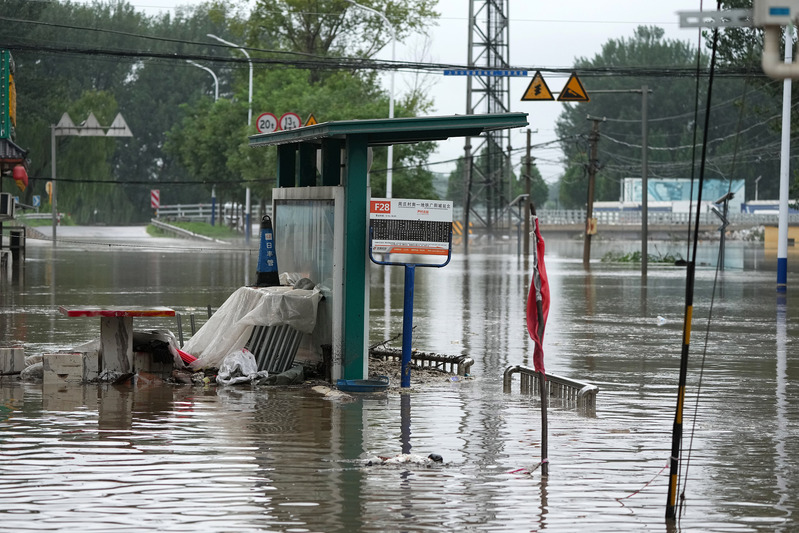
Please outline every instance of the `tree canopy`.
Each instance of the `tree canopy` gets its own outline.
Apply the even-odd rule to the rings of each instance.
[[[656,178],[691,178],[695,173],[704,122],[704,104],[707,100],[707,78],[701,75],[698,85],[695,75],[685,76],[688,67],[697,68],[697,50],[687,42],[665,39],[662,28],[640,26],[632,37],[609,40],[592,59],[580,58],[574,68],[599,67],[649,67],[662,73],[655,77],[603,76],[591,79],[591,101],[565,108],[556,124],[559,137],[571,139],[562,145],[568,167],[560,182],[560,202],[565,207],[585,206],[587,181],[589,116],[601,119],[596,194],[596,200],[619,200],[622,179],[640,177],[642,172],[642,93],[644,85],[649,89],[647,116],[648,146],[648,176]],[[759,186],[760,198],[776,197],[778,189],[778,117],[772,95],[773,84],[754,71],[751,76],[717,77],[713,88],[706,177],[720,179],[744,179],[747,185],[747,199],[754,199],[754,180],[763,175]],[[707,69],[708,56],[702,53],[698,67]]]
[[[246,186],[264,201],[269,200],[276,169],[274,149],[249,149],[247,136],[256,132],[254,124],[248,125],[249,64],[240,50],[210,38],[209,33],[245,47],[253,60],[253,121],[260,112],[296,112],[304,119],[313,112],[318,121],[387,117],[389,99],[375,70],[357,69],[341,58],[372,56],[389,41],[383,21],[376,15],[342,0],[287,0],[257,3],[250,12],[233,2],[215,0],[155,16],[144,15],[122,0],[88,3],[0,0],[0,41],[15,56],[18,103],[17,144],[29,150],[31,183],[25,194],[46,197],[45,186],[50,176],[50,128],[66,111],[78,125],[92,111],[106,127],[119,111],[134,134],[132,138],[59,137],[57,147],[58,207],[82,222],[122,223],[139,222],[150,218],[149,189],[160,188],[162,204],[208,202],[213,186],[222,201],[243,201]],[[425,168],[432,144],[395,147],[394,194],[433,198],[432,173]],[[362,1],[362,5],[384,12],[402,35],[429,25],[435,17],[432,0],[392,1]],[[431,102],[417,93],[397,96],[395,116],[411,116],[427,110]],[[376,150],[371,183],[375,195],[385,193],[385,151]],[[187,59],[215,72],[220,97],[214,102],[214,79]]]

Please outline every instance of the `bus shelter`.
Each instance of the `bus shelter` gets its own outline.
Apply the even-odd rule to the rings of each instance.
[[[332,379],[365,379],[368,375],[369,266],[368,252],[370,147],[443,140],[454,137],[475,137],[493,130],[524,127],[528,125],[526,112],[499,114],[357,120],[327,122],[289,130],[254,135],[249,138],[249,145],[256,148],[277,146],[277,178],[272,200],[275,247],[279,270],[301,277],[307,277],[320,286],[325,297],[317,318],[317,326],[311,343],[322,358],[329,358]]]

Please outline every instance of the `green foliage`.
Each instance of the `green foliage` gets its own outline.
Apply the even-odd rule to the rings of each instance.
[[[453,201],[456,206],[464,206],[467,177],[464,158],[459,158],[456,163],[456,167],[449,175],[446,199]],[[532,161],[531,166],[531,197],[534,204],[537,208],[542,208],[547,201],[549,193],[549,187],[543,179],[536,165]],[[523,160],[521,169],[522,177],[517,177],[515,173],[511,176],[512,181],[510,201],[522,194],[526,194],[526,185],[524,173],[526,169],[526,164]],[[473,202],[479,205],[485,205],[482,198],[473,198]],[[474,159],[479,163],[483,159],[482,155]],[[476,182],[472,181],[473,191],[475,190]]]
[[[651,92],[648,97],[648,176],[660,178],[691,178],[694,174],[694,112],[697,87],[695,78],[677,76],[675,68],[696,68],[697,50],[687,42],[665,39],[663,29],[642,26],[629,38],[612,39],[603,45],[601,52],[590,59],[581,58],[576,63],[577,70],[583,67],[645,67],[667,73],[674,71],[675,75],[651,77],[607,76],[585,80],[592,101],[565,108],[558,120],[557,130],[559,137],[582,140],[562,144],[568,167],[559,194],[563,207],[585,206],[585,186],[572,186],[582,175],[587,175],[588,132],[592,126],[585,116],[608,118],[600,126],[598,169],[596,176],[595,201],[619,200],[622,179],[642,177],[642,88],[645,84]],[[754,196],[754,180],[761,174],[764,178],[760,184],[760,198],[776,197],[778,186],[778,158],[772,144],[778,139],[774,132],[774,103],[769,92],[746,79],[718,77],[714,81],[706,174],[707,179],[745,179],[749,195]],[[699,84],[700,114],[696,142],[701,142],[707,83],[703,78]],[[708,66],[708,55],[703,55],[700,61],[702,67]],[[601,94],[601,90],[638,91]]]
[[[228,239],[241,238],[241,234],[226,226],[218,225],[211,226],[209,223],[197,222],[169,221],[170,225],[186,230],[196,234],[219,239]],[[173,234],[153,225],[148,225],[146,230],[149,235],[159,237],[173,237]]]
[[[30,22],[0,25],[0,43],[11,49],[17,64],[18,117],[17,143],[29,150],[31,182],[22,199],[28,204],[34,194],[47,198],[45,187],[50,175],[50,128],[67,110],[78,124],[92,111],[104,127],[121,111],[133,134],[133,138],[59,137],[57,153],[58,178],[57,197],[59,211],[73,214],[80,223],[125,223],[146,221],[152,213],[149,206],[149,189],[160,188],[162,204],[208,202],[214,186],[220,201],[243,201],[245,187],[251,186],[256,200],[267,201],[275,181],[275,149],[250,149],[246,139],[256,128],[247,125],[249,70],[241,52],[206,37],[210,33],[250,47],[252,57],[286,59],[286,52],[301,52],[303,47],[321,54],[371,56],[388,42],[383,20],[342,0],[285,0],[259,3],[251,13],[244,2],[211,1],[180,8],[173,14],[146,16],[124,1],[111,0],[89,4],[0,0],[0,15]],[[388,98],[373,72],[340,70],[333,59],[328,70],[322,61],[314,70],[255,65],[253,119],[261,112],[297,112],[304,118],[313,112],[319,121],[388,116]],[[421,145],[395,149],[394,191],[430,198],[432,175],[422,167],[433,148]],[[398,29],[398,37],[430,25],[434,0],[364,2],[385,14]],[[396,116],[411,116],[426,109],[431,102],[414,91],[397,102]],[[198,62],[214,70],[219,80],[219,101],[212,102],[214,83],[208,73],[185,62],[184,56],[215,59]],[[374,190],[384,189],[385,159],[385,150],[378,150],[373,168]],[[63,53],[67,50],[90,48],[107,52],[87,54]],[[281,13],[290,14],[292,27],[281,26]],[[137,50],[162,55],[151,58],[136,56]],[[321,28],[318,38],[299,34]],[[340,13],[341,24],[336,17],[321,17],[320,13]]]
[[[353,5],[345,0],[257,0],[250,20],[248,41],[264,43],[269,48],[279,48],[307,54],[370,57],[383,47],[391,38],[390,30],[381,16]],[[438,15],[433,10],[435,0],[415,0],[403,1],[381,0],[360,0],[358,4],[372,9],[384,15],[395,29],[399,40],[413,32],[426,29],[431,19]]]

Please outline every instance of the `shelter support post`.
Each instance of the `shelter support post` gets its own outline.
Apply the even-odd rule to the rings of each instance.
[[[277,145],[277,187],[294,187],[296,184],[296,144]]]
[[[341,184],[341,156],[342,142],[337,139],[325,139],[322,141],[321,156],[321,177],[323,186],[337,186]]]
[[[367,358],[368,304],[366,293],[368,286],[368,265],[367,251],[364,243],[368,242],[367,224],[369,219],[368,208],[369,190],[367,186],[368,164],[367,160],[368,144],[366,135],[349,135],[346,141],[345,209],[344,276],[342,359],[342,371],[344,379],[363,379],[367,371]]]
[[[316,186],[316,148],[314,145],[307,143],[301,143],[299,146],[299,187]]]

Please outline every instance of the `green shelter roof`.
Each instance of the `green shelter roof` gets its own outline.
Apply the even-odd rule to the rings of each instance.
[[[500,114],[442,116],[335,121],[322,123],[290,130],[253,135],[249,137],[249,146],[256,147],[300,143],[320,143],[325,139],[337,138],[342,140],[351,135],[365,135],[369,146],[443,140],[453,137],[466,137],[477,136],[487,131],[512,128],[521,128],[528,125],[527,113],[504,113]]]

